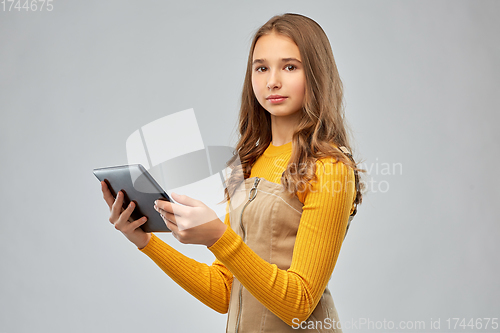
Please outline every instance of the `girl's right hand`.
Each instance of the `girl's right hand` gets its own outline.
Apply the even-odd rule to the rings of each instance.
[[[140,227],[142,225],[146,222],[147,218],[143,216],[143,218],[133,221],[130,216],[135,207],[135,203],[131,202],[127,208],[123,210],[123,194],[120,190],[115,201],[107,185],[104,181],[101,181],[101,189],[103,193],[103,196],[110,209],[111,214],[109,220],[115,227],[116,229],[120,231],[133,243],[140,249],[144,248],[148,243],[152,235],[143,231]]]

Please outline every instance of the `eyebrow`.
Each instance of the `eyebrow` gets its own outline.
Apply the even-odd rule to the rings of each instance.
[[[283,58],[282,57],[281,62],[285,62],[296,61],[296,62],[301,63],[301,61],[295,58]],[[265,59],[255,59],[252,64],[253,65],[257,63],[263,63],[267,60]]]

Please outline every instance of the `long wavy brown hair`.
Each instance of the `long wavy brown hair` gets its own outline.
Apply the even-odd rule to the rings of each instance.
[[[253,164],[263,153],[272,141],[271,120],[270,114],[258,102],[252,88],[252,68],[253,52],[257,41],[261,36],[272,33],[276,33],[291,38],[299,48],[306,79],[306,89],[302,116],[292,138],[292,154],[286,169],[282,175],[281,182],[285,190],[293,193],[299,190],[303,190],[302,185],[316,180],[316,161],[321,158],[331,157],[346,164],[355,171],[356,206],[362,202],[362,192],[364,187],[359,178],[359,172],[363,172],[351,156],[352,152],[347,133],[347,125],[344,118],[343,87],[328,38],[319,24],[307,17],[297,14],[289,13],[273,17],[255,33],[250,49],[242,94],[239,118],[239,140],[234,151],[234,155],[227,163],[231,173],[226,183],[224,203],[229,199],[241,180],[241,173],[245,179],[249,178]],[[347,147],[351,154],[346,154],[336,147]],[[301,166],[299,173],[296,166]]]

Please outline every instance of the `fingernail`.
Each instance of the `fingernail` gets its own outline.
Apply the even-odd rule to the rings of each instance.
[[[157,200],[155,200],[154,205],[157,206]]]

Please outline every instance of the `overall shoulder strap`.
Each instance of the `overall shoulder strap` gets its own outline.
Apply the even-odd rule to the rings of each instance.
[[[338,150],[342,151],[354,164],[355,162],[350,151],[344,146],[340,146]],[[347,234],[350,224],[354,216],[356,215],[357,211],[357,204],[355,204],[355,208],[353,212],[349,217],[348,224],[346,229],[346,233],[344,237],[344,240]],[[356,191],[356,195],[355,199],[356,199],[358,194],[357,193],[359,189],[359,177],[358,172],[354,169],[355,183]]]

